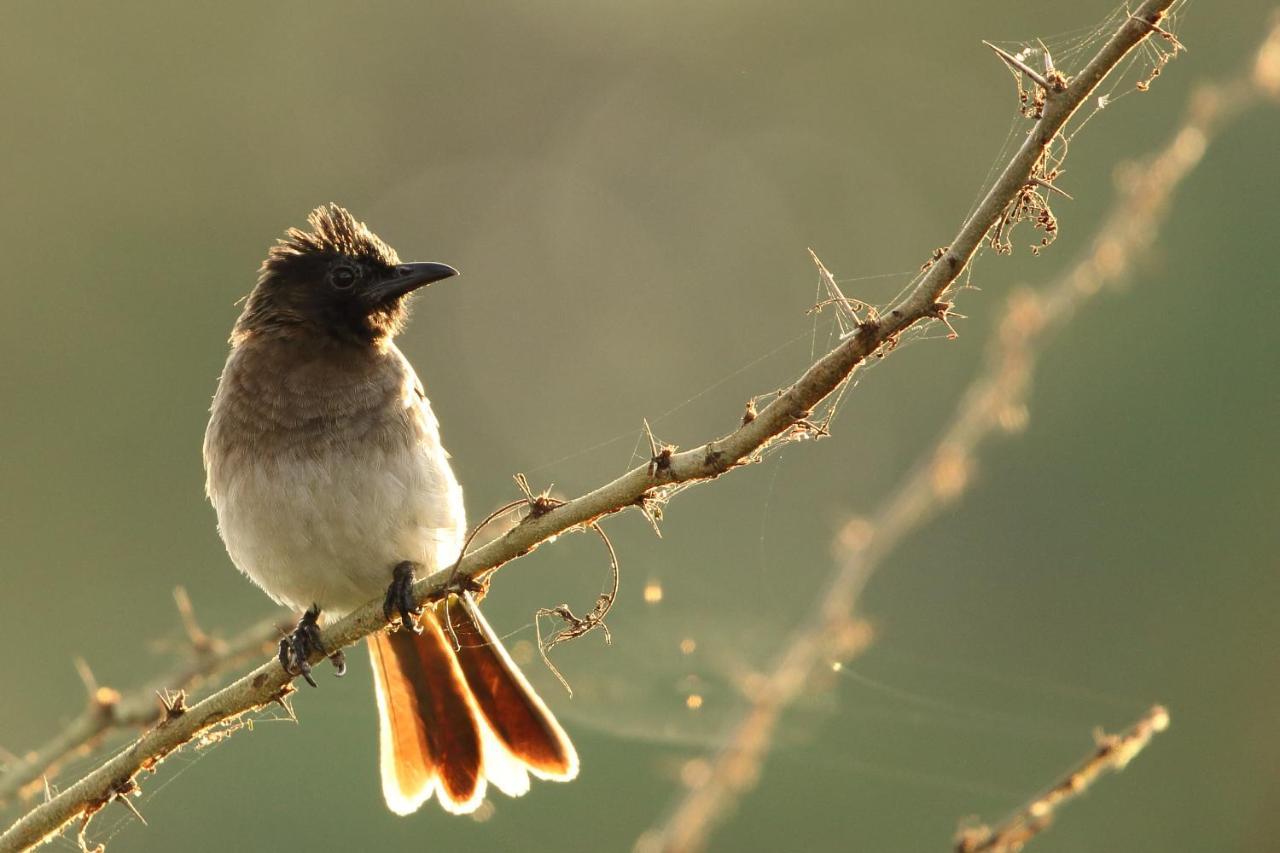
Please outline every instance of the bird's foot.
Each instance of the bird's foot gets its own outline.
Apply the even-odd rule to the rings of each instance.
[[[390,622],[394,616],[399,615],[402,627],[418,632],[422,631],[414,619],[422,610],[415,605],[412,588],[415,580],[414,570],[416,565],[410,561],[403,561],[394,567],[392,581],[387,590],[383,607],[384,616]]]
[[[311,687],[317,687],[309,660],[313,652],[327,653],[320,639],[320,631],[318,626],[319,608],[315,606],[305,612],[292,633],[280,640],[278,657],[283,668],[291,676],[301,675]],[[335,668],[338,676],[344,675],[346,670],[345,656],[340,649],[328,655]]]

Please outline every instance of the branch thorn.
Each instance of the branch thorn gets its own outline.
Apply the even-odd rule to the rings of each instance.
[[[137,791],[138,789],[137,783],[130,779],[117,788],[114,792],[114,799],[126,807],[144,826],[148,825],[145,819],[134,804],[129,800],[129,795]]]
[[[984,40],[983,43],[990,48],[1011,68],[1024,74],[1047,92],[1052,91],[1057,91],[1044,76],[1037,72],[1021,60],[996,45]]]
[[[93,673],[88,663],[84,658],[78,656],[73,660],[78,674],[91,700],[95,701],[99,686]]]
[[[1050,191],[1057,193],[1070,200],[1074,200],[1073,196],[1045,179],[1037,177],[1032,178],[1034,183]]]
[[[164,722],[180,717],[188,710],[185,691],[179,690],[173,693],[166,689],[162,691],[156,691],[164,713]]]
[[[292,722],[297,723],[298,719],[294,710],[291,704],[288,700],[288,696],[297,690],[288,682],[271,700],[280,706]]]
[[[1042,40],[1036,39],[1041,49],[1044,61],[1045,70],[1046,76],[1052,76],[1056,70],[1053,61],[1051,54],[1049,50]]]
[[[541,517],[564,502],[549,496],[555,484],[550,485],[536,496],[532,491],[526,476],[521,472],[513,476],[517,486],[521,492],[530,511],[524,520]]]
[[[662,535],[660,525],[663,514],[660,500],[647,491],[636,501],[636,505],[650,524],[656,536],[661,539]]]
[[[648,466],[648,476],[655,477],[661,472],[666,472],[670,470],[672,462],[672,456],[677,446],[667,444],[659,445],[652,431],[648,421],[644,418],[643,422],[645,431],[651,450],[651,455]]]
[[[953,305],[949,302],[938,301],[934,303],[926,313],[930,317],[937,319],[944,323],[949,330],[948,339],[953,340],[958,339],[958,333],[950,322],[949,318]]]
[[[1151,31],[1158,34],[1172,45],[1175,50],[1187,51],[1188,50],[1185,46],[1175,35],[1161,27],[1157,24],[1140,17],[1129,14],[1129,19],[1141,24],[1146,27]]]

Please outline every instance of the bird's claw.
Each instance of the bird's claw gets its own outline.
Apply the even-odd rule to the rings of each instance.
[[[414,571],[414,562],[404,561],[394,567],[392,581],[387,590],[383,607],[384,618],[389,622],[398,614],[402,627],[418,632],[422,631],[414,619],[422,610],[415,605],[412,588],[415,580]]]
[[[293,632],[281,639],[279,646],[279,660],[286,673],[292,676],[301,675],[312,688],[318,686],[312,675],[312,668],[308,660],[313,652],[325,653],[318,626],[319,608],[314,606],[302,616]],[[336,651],[331,657],[341,676],[345,671],[345,660],[341,651]]]

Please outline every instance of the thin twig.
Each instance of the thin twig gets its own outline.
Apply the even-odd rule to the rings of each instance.
[[[851,618],[861,589],[892,548],[962,493],[970,480],[979,443],[1000,431],[1015,432],[1026,423],[1025,401],[1034,366],[1035,348],[1070,321],[1082,305],[1107,286],[1118,283],[1153,244],[1178,186],[1200,164],[1209,141],[1227,123],[1267,97],[1280,97],[1280,19],[1279,15],[1251,71],[1223,84],[1198,89],[1170,142],[1139,166],[1121,170],[1119,198],[1094,237],[1092,247],[1077,263],[1038,292],[1015,292],[989,350],[986,366],[963,394],[957,411],[936,444],[890,494],[872,520],[852,519],[841,531],[837,544],[842,557],[815,601],[814,612],[794,634],[749,699],[748,709],[729,729],[708,773],[669,810],[666,817],[639,838],[637,851],[692,851],[702,848],[710,834],[744,793],[754,787],[782,710],[792,703],[821,668],[847,659],[827,637],[852,636],[845,644],[856,651],[868,638],[851,634],[860,624]]]
[[[1140,23],[1126,19],[1079,74],[1060,91],[1051,91],[1041,115],[980,203],[964,223],[945,254],[919,277],[913,288],[875,322],[863,322],[858,331],[823,356],[753,418],[729,434],[683,452],[662,453],[659,462],[642,465],[587,494],[568,501],[537,517],[528,517],[510,531],[465,556],[453,572],[448,569],[416,582],[412,591],[417,605],[441,600],[468,579],[487,574],[559,534],[594,523],[604,516],[638,505],[660,488],[711,480],[759,456],[840,387],[861,363],[895,341],[906,329],[939,316],[941,298],[961,274],[1007,206],[1026,185],[1051,142],[1101,82],[1152,31]],[[189,712],[153,729],[69,788],[27,813],[0,837],[0,851],[21,849],[41,842],[74,818],[92,812],[145,768],[153,768],[166,756],[206,730],[275,701],[292,690],[292,677],[271,660],[191,708]],[[388,624],[379,597],[322,631],[321,645],[330,651],[343,648]],[[1156,23],[1174,0],[1144,0],[1135,15]]]
[[[1098,735],[1096,749],[1075,768],[1045,792],[1029,802],[996,827],[980,826],[962,829],[956,837],[955,853],[1017,853],[1030,840],[1049,826],[1062,805],[1084,793],[1106,771],[1120,772],[1148,744],[1154,735],[1167,729],[1169,722],[1168,712],[1161,706],[1154,706],[1126,732],[1120,735]]]
[[[620,584],[620,571],[618,557],[610,539],[598,523],[594,523],[590,526],[602,539],[610,560],[611,586],[609,591],[600,594],[591,611],[582,617],[577,617],[566,603],[552,608],[541,608],[535,614],[535,627],[539,651],[544,663],[565,689],[572,697],[572,690],[567,680],[549,658],[549,653],[555,646],[582,636],[597,628],[602,629],[606,644],[612,644],[611,633],[604,621],[616,600]],[[543,640],[541,622],[542,617],[559,617],[566,625],[548,639]]]

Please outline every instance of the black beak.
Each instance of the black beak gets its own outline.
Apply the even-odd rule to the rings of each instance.
[[[419,288],[427,285],[459,274],[458,270],[446,264],[430,262],[402,264],[396,267],[394,276],[384,280],[373,287],[372,292],[375,298],[380,302],[401,298]]]

